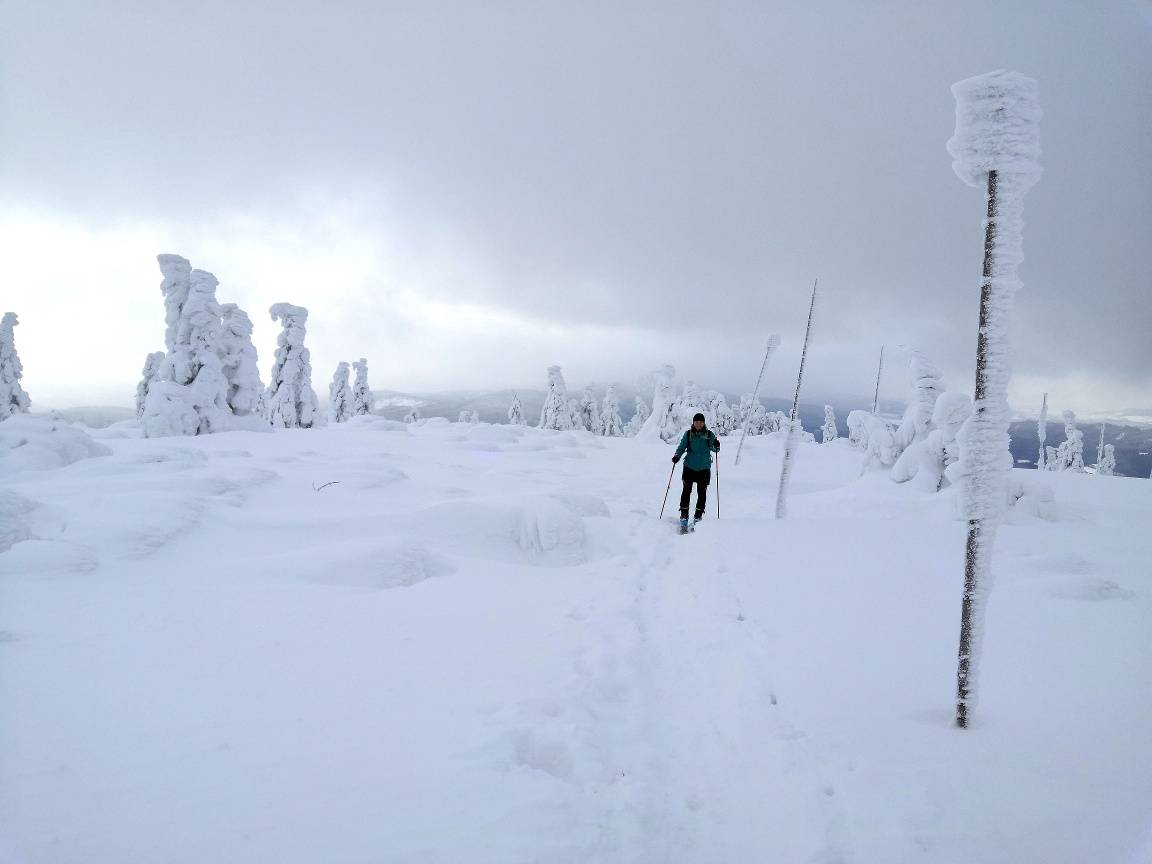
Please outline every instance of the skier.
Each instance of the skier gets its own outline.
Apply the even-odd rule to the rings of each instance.
[[[693,526],[702,519],[706,503],[707,491],[711,476],[712,452],[720,450],[720,442],[713,432],[705,428],[705,416],[701,413],[696,413],[693,418],[691,428],[684,432],[672,461],[675,465],[686,452],[685,465],[682,475],[683,487],[680,503],[680,528],[682,533],[689,529],[688,515],[692,485],[697,485],[697,499]]]

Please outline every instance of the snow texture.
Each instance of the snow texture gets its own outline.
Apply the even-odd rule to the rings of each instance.
[[[17,414],[27,413],[30,408],[30,400],[21,383],[23,368],[15,347],[14,329],[19,323],[16,313],[6,312],[0,320],[0,421]]]
[[[352,403],[351,390],[349,385],[350,365],[342,360],[338,364],[329,387],[329,422],[340,423],[346,422],[352,415]]]
[[[368,362],[367,358],[362,357],[351,364],[356,373],[356,379],[352,386],[352,416],[359,417],[372,413],[372,388],[368,386]]]
[[[311,383],[310,351],[304,346],[308,309],[287,303],[277,303],[270,307],[271,320],[282,322],[282,331],[278,336],[274,362],[265,401],[269,421],[277,428],[310,428],[322,420],[318,408],[318,400]]]

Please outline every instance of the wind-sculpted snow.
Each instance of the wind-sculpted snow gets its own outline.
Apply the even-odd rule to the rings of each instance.
[[[111,450],[82,431],[60,421],[37,417],[20,416],[10,418],[0,425],[0,478],[24,471],[47,470],[67,465],[85,459],[110,455]]]
[[[25,861],[314,864],[318,861],[654,864],[714,862],[1125,861],[1152,811],[1152,788],[1137,767],[1152,758],[1146,724],[1152,701],[1140,671],[1152,665],[1150,541],[1130,527],[1152,518],[1144,479],[1015,471],[1044,485],[1024,489],[998,536],[1003,561],[978,724],[963,734],[950,727],[957,554],[965,527],[952,518],[953,487],[934,495],[859,469],[860,451],[845,441],[799,442],[786,523],[770,518],[785,432],[749,438],[740,468],[723,464],[723,519],[713,509],[690,538],[656,518],[670,467],[665,443],[440,419],[399,425],[369,414],[323,428],[157,439],[106,437],[108,455],[5,476],[0,501],[0,612],[0,676],[10,697],[0,702],[0,840]],[[938,402],[938,427],[955,421]],[[1048,495],[1049,513],[1029,508]]]

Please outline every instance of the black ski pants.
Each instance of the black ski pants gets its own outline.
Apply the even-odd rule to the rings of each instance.
[[[707,488],[710,482],[711,473],[710,469],[695,470],[684,466],[682,477],[683,487],[680,502],[680,512],[682,520],[688,518],[691,493],[693,484],[696,486],[697,498],[695,513],[695,517],[702,517],[705,508],[707,497]]]

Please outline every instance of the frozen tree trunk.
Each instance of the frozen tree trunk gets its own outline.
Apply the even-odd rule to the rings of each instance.
[[[753,404],[757,400],[762,380],[771,356],[781,342],[778,334],[771,334],[768,339],[765,353],[752,396]],[[749,412],[743,417],[741,438],[736,453],[734,464],[739,466],[743,444],[748,433]]]
[[[813,286],[800,365],[794,397],[789,419],[776,505],[775,519],[783,519],[786,515],[787,493],[798,435],[798,402],[809,343],[818,282],[817,278]]]
[[[1000,71],[959,82],[952,89],[956,99],[957,130],[948,145],[956,174],[968,185],[986,185],[987,201],[973,416],[965,426],[960,440],[965,515],[968,525],[956,687],[956,725],[966,729],[977,697],[976,687],[986,605],[992,578],[991,561],[996,529],[1005,504],[1007,476],[1011,461],[1009,452],[1007,386],[1010,375],[1009,324],[1014,295],[1020,284],[1015,272],[1022,257],[1023,196],[1039,177],[1039,110],[1035,80]]]
[[[879,389],[883,365],[884,351],[884,346],[882,346],[879,359],[876,379],[871,414],[878,415],[878,409]]]
[[[1046,466],[1046,450],[1045,446],[1046,438],[1047,408],[1047,395],[1046,391],[1043,395],[1042,405],[1038,425],[1039,453],[1037,467],[1038,470],[1045,470]]]
[[[1100,427],[1099,436],[1097,457],[1096,464],[1098,473],[1104,457],[1104,444],[1105,426],[1107,425],[1102,423]]]

